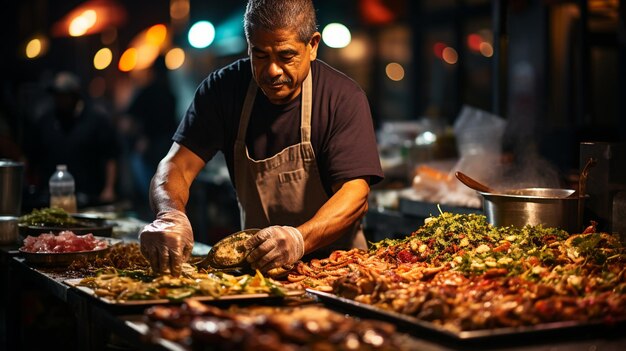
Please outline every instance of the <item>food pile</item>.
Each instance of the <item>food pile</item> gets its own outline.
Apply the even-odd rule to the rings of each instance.
[[[538,226],[514,227],[493,227],[480,215],[443,213],[437,217],[428,219],[426,223],[407,238],[395,240],[388,239],[373,244],[369,252],[357,250],[333,252],[328,258],[307,263],[299,262],[288,276],[287,286],[318,289],[386,310],[408,315],[454,331],[526,326],[558,321],[616,320],[626,318],[626,250],[617,237],[604,233],[597,233],[593,226],[581,234],[569,235],[566,231]]]
[[[20,217],[19,220],[19,224],[32,226],[53,227],[68,227],[79,224],[79,221],[73,217],[63,209],[56,207],[35,209],[30,213]]]
[[[112,268],[105,268],[97,272],[96,276],[82,279],[78,284],[92,289],[96,296],[119,302],[138,300],[155,300],[166,299],[172,301],[180,301],[185,298],[206,296],[217,299],[228,295],[265,294],[276,296],[285,296],[285,291],[280,284],[263,276],[259,271],[253,276],[247,274],[236,276],[220,272],[197,272],[194,267],[186,264],[180,277],[174,277],[170,275],[154,275],[148,270],[127,270]]]
[[[357,320],[318,306],[311,305],[298,307],[243,307],[232,306],[227,311],[192,300],[187,300],[180,306],[154,306],[144,312],[154,338],[162,338],[190,346],[194,350],[384,350],[408,350],[416,348],[410,346],[410,341],[395,332],[395,327],[388,323],[370,320]]]
[[[57,235],[50,233],[45,233],[36,237],[28,236],[24,239],[23,245],[20,250],[31,253],[70,253],[94,251],[105,249],[109,246],[106,241],[98,239],[91,234],[77,235],[70,231],[62,231]]]
[[[85,258],[79,257],[70,264],[66,272],[70,276],[80,277],[95,276],[102,268],[114,268],[124,270],[147,270],[151,267],[149,263],[140,252],[140,247],[138,243],[115,243],[103,257],[97,257],[91,261]]]

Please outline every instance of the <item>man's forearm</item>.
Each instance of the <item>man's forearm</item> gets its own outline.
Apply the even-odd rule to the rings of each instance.
[[[150,188],[150,204],[152,209],[155,214],[165,211],[178,210],[184,212],[189,196],[189,185],[186,181],[181,170],[172,162],[163,160],[159,165],[155,174],[151,181]]]
[[[308,253],[330,244],[336,240],[349,229],[352,228],[354,223],[363,217],[368,208],[369,183],[364,179],[355,179],[344,183],[341,187],[320,209],[313,218],[300,226],[298,228],[303,235],[305,242],[305,252]]]

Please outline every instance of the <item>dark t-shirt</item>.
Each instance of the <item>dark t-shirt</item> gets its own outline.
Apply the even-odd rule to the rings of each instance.
[[[330,196],[332,183],[357,177],[369,176],[371,185],[383,179],[369,104],[363,91],[353,80],[317,59],[311,64],[313,95],[311,126],[311,141],[324,187]],[[219,150],[224,153],[231,178],[234,181],[233,150],[246,91],[252,77],[250,62],[246,57],[212,73],[200,84],[184,118],[180,124],[173,140],[186,147],[206,161],[210,160]],[[287,147],[300,142],[300,97],[284,105],[273,105],[258,88],[247,131],[246,142],[251,158],[259,160],[271,157]]]

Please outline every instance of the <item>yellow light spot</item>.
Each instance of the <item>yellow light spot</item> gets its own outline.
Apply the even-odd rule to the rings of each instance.
[[[128,72],[135,68],[137,63],[137,49],[135,48],[128,48],[122,55],[119,62],[118,67],[120,71],[124,72]]]
[[[452,65],[457,63],[458,59],[458,54],[454,48],[451,47],[447,47],[443,50],[442,55],[442,59],[447,63]]]
[[[480,45],[479,49],[481,54],[486,57],[492,57],[494,53],[493,47],[490,43],[486,42],[482,42]]]
[[[26,56],[30,59],[35,58],[40,55],[40,54],[42,50],[42,43],[40,39],[35,38],[29,41],[26,47]]]
[[[397,63],[393,62],[387,65],[385,69],[388,78],[394,81],[399,81],[403,79],[405,74],[405,72],[403,66]]]
[[[102,70],[108,67],[110,64],[112,60],[112,53],[110,49],[108,48],[101,48],[94,56],[93,63],[95,68],[98,70]]]
[[[183,64],[185,60],[185,53],[183,49],[179,48],[174,48],[167,52],[167,53],[165,57],[165,61],[166,67],[170,70],[175,70],[181,67]]]
[[[97,20],[97,15],[96,11],[89,9],[91,10],[86,10],[78,16],[72,20],[69,26],[69,34],[75,37],[83,35],[92,27],[94,26]]]
[[[167,29],[165,25],[161,24],[157,24],[149,28],[146,33],[146,40],[147,44],[156,46],[160,46],[165,40],[167,35]]]

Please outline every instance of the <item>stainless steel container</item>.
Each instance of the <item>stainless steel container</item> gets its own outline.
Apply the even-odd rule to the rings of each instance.
[[[24,169],[23,163],[4,159],[0,159],[0,215],[19,216],[21,211],[22,199],[23,169]]]
[[[568,197],[575,191],[568,189],[536,188],[527,188],[525,189],[518,189],[510,193],[500,194],[479,192],[483,197],[483,209],[489,223],[498,226],[506,226],[511,225],[522,227],[528,224],[533,225],[542,225],[546,227],[556,227],[572,233],[581,233],[581,217],[578,206],[579,201],[584,201],[584,198]]]
[[[12,245],[18,243],[18,217],[12,216],[0,216],[0,245]]]

